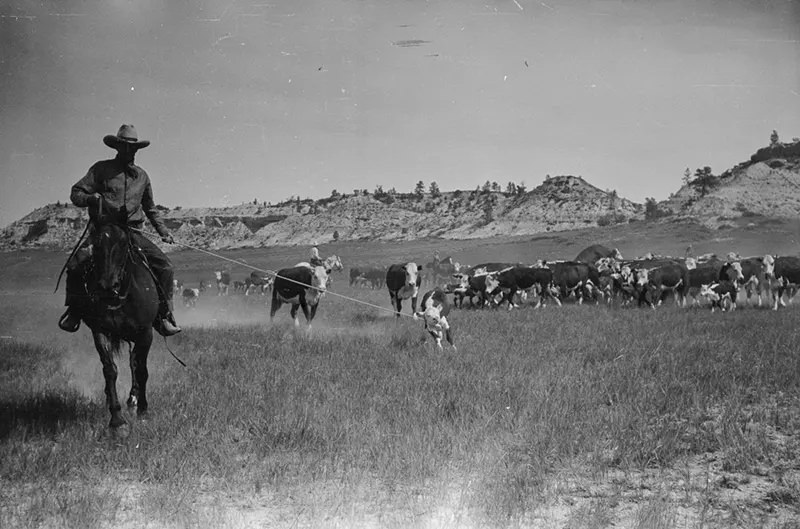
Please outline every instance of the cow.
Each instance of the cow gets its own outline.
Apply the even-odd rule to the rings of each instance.
[[[545,263],[545,265],[553,271],[553,286],[558,289],[562,298],[565,298],[572,294],[576,296],[580,305],[582,303],[585,291],[598,302],[602,295],[599,291],[600,279],[597,269],[593,264],[577,261],[558,261]]]
[[[561,303],[553,294],[553,270],[546,267],[537,267],[517,266],[486,276],[486,288],[491,290],[500,289],[503,293],[503,297],[497,306],[502,305],[503,301],[507,301],[509,310],[515,307],[514,298],[517,292],[524,291],[534,288],[540,296],[536,306],[538,308],[546,298],[553,298],[560,307]]]
[[[298,307],[302,308],[309,330],[316,313],[319,302],[327,287],[328,275],[332,271],[322,266],[309,267],[305,266],[280,269],[274,279],[270,312],[271,322],[282,304],[287,303],[291,304],[290,313],[294,321],[295,328],[300,325],[297,315]]]
[[[526,265],[523,263],[511,263],[492,262],[488,263],[484,263],[476,265],[466,270],[467,274],[472,276],[496,272],[515,267],[524,266]]]
[[[426,263],[425,268],[432,270],[432,281],[438,284],[446,282],[452,275],[459,272],[460,268],[459,263],[453,261],[452,257],[449,256],[441,261],[435,261]]]
[[[769,292],[769,287],[768,282],[765,276],[765,256],[754,256],[750,257],[742,258],[737,261],[741,264],[743,279],[741,285],[744,289],[748,302],[752,304],[752,298],[756,296],[756,303],[759,308],[762,304],[762,292]],[[766,267],[769,268],[774,260],[769,254],[766,258],[767,262]]]
[[[240,292],[245,293],[247,285],[245,281],[241,281],[237,280],[233,282],[233,288],[234,292]]]
[[[787,306],[783,299],[783,294],[787,292],[790,302],[800,283],[800,257],[790,256],[776,256],[766,255],[763,260],[763,268],[764,276],[768,282],[770,290],[774,298],[773,305],[773,310],[777,310],[779,306],[783,307]]]
[[[384,286],[386,274],[386,269],[382,268],[374,267],[369,267],[364,269],[363,274],[366,280],[370,285],[372,289],[381,288]]]
[[[573,261],[595,265],[600,259],[609,258],[619,261],[623,260],[623,256],[616,247],[612,249],[599,244],[593,244],[580,252]]]
[[[215,271],[215,275],[217,288],[217,296],[227,296],[230,283],[231,283],[231,276],[229,272],[225,271]]]
[[[184,284],[182,280],[173,279],[173,288],[172,293],[173,301],[177,299],[180,295],[181,296],[184,288]]]
[[[717,283],[706,284],[702,285],[699,292],[699,296],[704,298],[710,301],[711,312],[714,312],[715,308],[720,308],[724,313],[729,305],[732,312],[736,307],[736,298],[739,291],[735,282],[725,280]]]
[[[487,274],[471,276],[465,273],[457,273],[452,275],[458,282],[449,289],[454,295],[453,303],[455,307],[463,307],[464,297],[469,298],[470,306],[474,306],[473,300],[477,295],[479,302],[479,306],[483,307],[488,304],[493,293],[487,287]]]
[[[356,267],[351,267],[349,270],[349,285],[352,286],[356,284],[360,284],[366,280],[364,273],[360,268]]]
[[[436,345],[440,351],[443,349],[442,344],[442,338],[445,337],[448,343],[456,350],[456,347],[453,340],[451,327],[447,319],[450,311],[450,305],[447,299],[445,291],[441,288],[437,288],[427,292],[423,296],[419,312],[414,311],[414,319],[423,318],[425,329],[436,341]]]
[[[411,299],[412,313],[416,312],[418,294],[421,281],[421,277],[419,273],[423,267],[413,262],[409,262],[404,264],[394,264],[389,267],[386,273],[385,279],[385,283],[389,291],[391,303],[396,313],[396,317],[400,316],[402,308],[402,299]]]
[[[274,277],[268,274],[256,271],[253,271],[245,280],[245,296],[249,296],[256,293],[264,294],[271,288],[274,281]]]
[[[196,306],[197,299],[199,298],[201,292],[199,288],[188,288],[183,290],[181,295],[184,306],[188,308],[192,308]]]
[[[633,268],[635,283],[639,292],[639,307],[646,303],[654,309],[656,304],[661,304],[668,293],[673,292],[677,304],[681,306],[685,305],[689,286],[689,270],[684,262],[673,260],[655,260],[651,263],[638,264]]]
[[[708,299],[708,296],[701,294],[702,285],[710,285],[716,282],[720,279],[720,273],[725,262],[721,261],[714,256],[713,258],[702,262],[688,257],[685,262],[689,273],[689,288],[686,294],[692,298],[692,305],[696,305],[700,296]]]

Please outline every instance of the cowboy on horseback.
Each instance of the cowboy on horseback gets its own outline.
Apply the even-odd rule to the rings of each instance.
[[[320,256],[318,246],[316,241],[313,241],[311,250],[310,251],[310,257],[309,262],[312,267],[319,266],[324,266],[324,260]]]
[[[154,201],[149,175],[140,167],[133,163],[137,150],[146,147],[151,143],[147,140],[139,140],[134,125],[123,124],[116,135],[105,135],[103,143],[117,151],[116,158],[97,162],[88,170],[87,174],[72,187],[70,199],[77,207],[89,207],[90,226],[98,226],[105,223],[115,223],[129,226],[132,245],[143,254],[157,284],[160,306],[158,315],[152,326],[163,336],[171,336],[181,331],[175,321],[172,311],[173,279],[174,274],[171,262],[163,252],[140,231],[146,216],[164,242],[172,244],[174,239],[160,217]],[[66,311],[59,320],[59,327],[68,332],[77,332],[84,313],[91,303],[85,280],[86,272],[91,260],[91,248],[86,244],[76,252],[66,265]]]

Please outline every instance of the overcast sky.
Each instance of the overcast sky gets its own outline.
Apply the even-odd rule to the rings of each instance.
[[[320,198],[358,188],[412,191],[417,181],[437,182],[441,190],[472,189],[488,181],[524,183],[530,191],[548,175],[580,175],[593,185],[641,203],[647,196],[661,200],[679,188],[684,169],[709,165],[717,175],[766,145],[774,128],[784,141],[800,135],[800,8],[794,0],[545,0],[422,0],[60,0],[51,2],[7,0],[0,7],[0,227],[42,205],[68,198],[69,190],[93,162],[115,154],[101,142],[124,122],[134,124],[140,137],[153,143],[136,157],[152,178],[157,203],[169,206],[223,206],[254,200],[275,202],[294,196]]]

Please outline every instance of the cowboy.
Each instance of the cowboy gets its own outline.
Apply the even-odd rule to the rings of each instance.
[[[90,226],[106,222],[124,222],[133,229],[130,236],[132,244],[141,250],[156,280],[161,309],[152,326],[163,336],[170,336],[182,331],[177,325],[172,314],[173,278],[174,274],[171,262],[162,251],[140,232],[146,216],[164,242],[172,244],[174,239],[160,218],[154,200],[149,176],[142,168],[134,164],[134,158],[137,151],[148,146],[150,141],[140,140],[133,125],[123,124],[116,135],[106,135],[103,139],[104,144],[118,151],[114,159],[98,161],[88,170],[87,174],[72,187],[70,198],[75,205],[89,208]],[[59,327],[68,332],[78,331],[84,310],[89,306],[90,298],[84,280],[85,273],[91,253],[90,249],[84,247],[79,250],[67,264],[66,291],[66,311],[59,320]]]
[[[324,262],[320,256],[318,246],[316,241],[313,241],[312,246],[310,253],[310,257],[309,262],[312,266],[324,266]]]

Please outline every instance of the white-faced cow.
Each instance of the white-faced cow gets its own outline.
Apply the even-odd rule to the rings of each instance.
[[[774,299],[773,306],[773,310],[777,310],[779,306],[785,306],[786,304],[783,299],[784,293],[787,293],[790,301],[800,285],[800,257],[790,256],[776,256],[766,255],[763,261],[763,269],[764,275],[769,284]]]
[[[217,288],[217,296],[228,296],[229,286],[231,282],[231,274],[227,271],[215,271],[215,276]]]
[[[684,306],[689,287],[689,271],[684,262],[670,260],[647,261],[632,268],[634,272],[635,283],[639,292],[639,305],[648,304],[654,309],[657,304],[661,304],[668,293],[673,292],[677,305]]]
[[[389,291],[391,303],[396,312],[396,316],[399,317],[402,309],[402,300],[407,299],[411,300],[412,313],[416,312],[418,294],[421,281],[420,271],[422,270],[422,266],[418,265],[414,262],[409,262],[404,264],[394,264],[390,266],[386,272],[385,283]]]
[[[184,306],[188,308],[192,308],[196,306],[197,299],[199,298],[201,293],[199,288],[187,288],[182,291],[182,299]]]
[[[478,306],[482,307],[488,304],[492,296],[493,292],[487,288],[487,278],[488,274],[484,274],[471,276],[465,273],[457,273],[452,275],[457,281],[456,285],[452,285],[451,290],[454,295],[453,305],[457,307],[463,307],[464,298],[469,298],[470,306],[474,306],[473,298],[478,297]]]
[[[509,310],[515,307],[514,298],[517,292],[535,289],[540,296],[535,307],[539,307],[546,298],[554,299],[557,304],[562,305],[557,297],[553,297],[553,271],[546,267],[537,267],[517,266],[490,275],[486,277],[487,288],[492,290],[499,289],[503,292],[503,297],[498,306],[507,301]]]
[[[447,318],[450,311],[450,305],[443,289],[437,288],[425,293],[421,302],[420,312],[414,312],[414,318],[422,318],[424,321],[425,329],[436,341],[436,345],[441,351],[442,347],[442,337],[446,338],[447,342],[455,349],[456,347],[453,340],[451,328]]]
[[[724,312],[729,306],[731,311],[735,310],[736,306],[736,298],[738,294],[737,286],[732,281],[722,281],[709,284],[705,284],[701,286],[699,296],[705,298],[710,302],[711,312],[714,312],[716,308],[720,308]]]
[[[299,321],[297,315],[298,307],[302,309],[310,330],[312,320],[314,319],[321,296],[326,292],[329,270],[321,266],[310,267],[304,266],[299,267],[285,268],[278,271],[273,283],[272,299],[270,311],[270,321],[274,318],[275,314],[284,302],[291,304],[290,313],[294,321],[295,326],[299,326]]]

